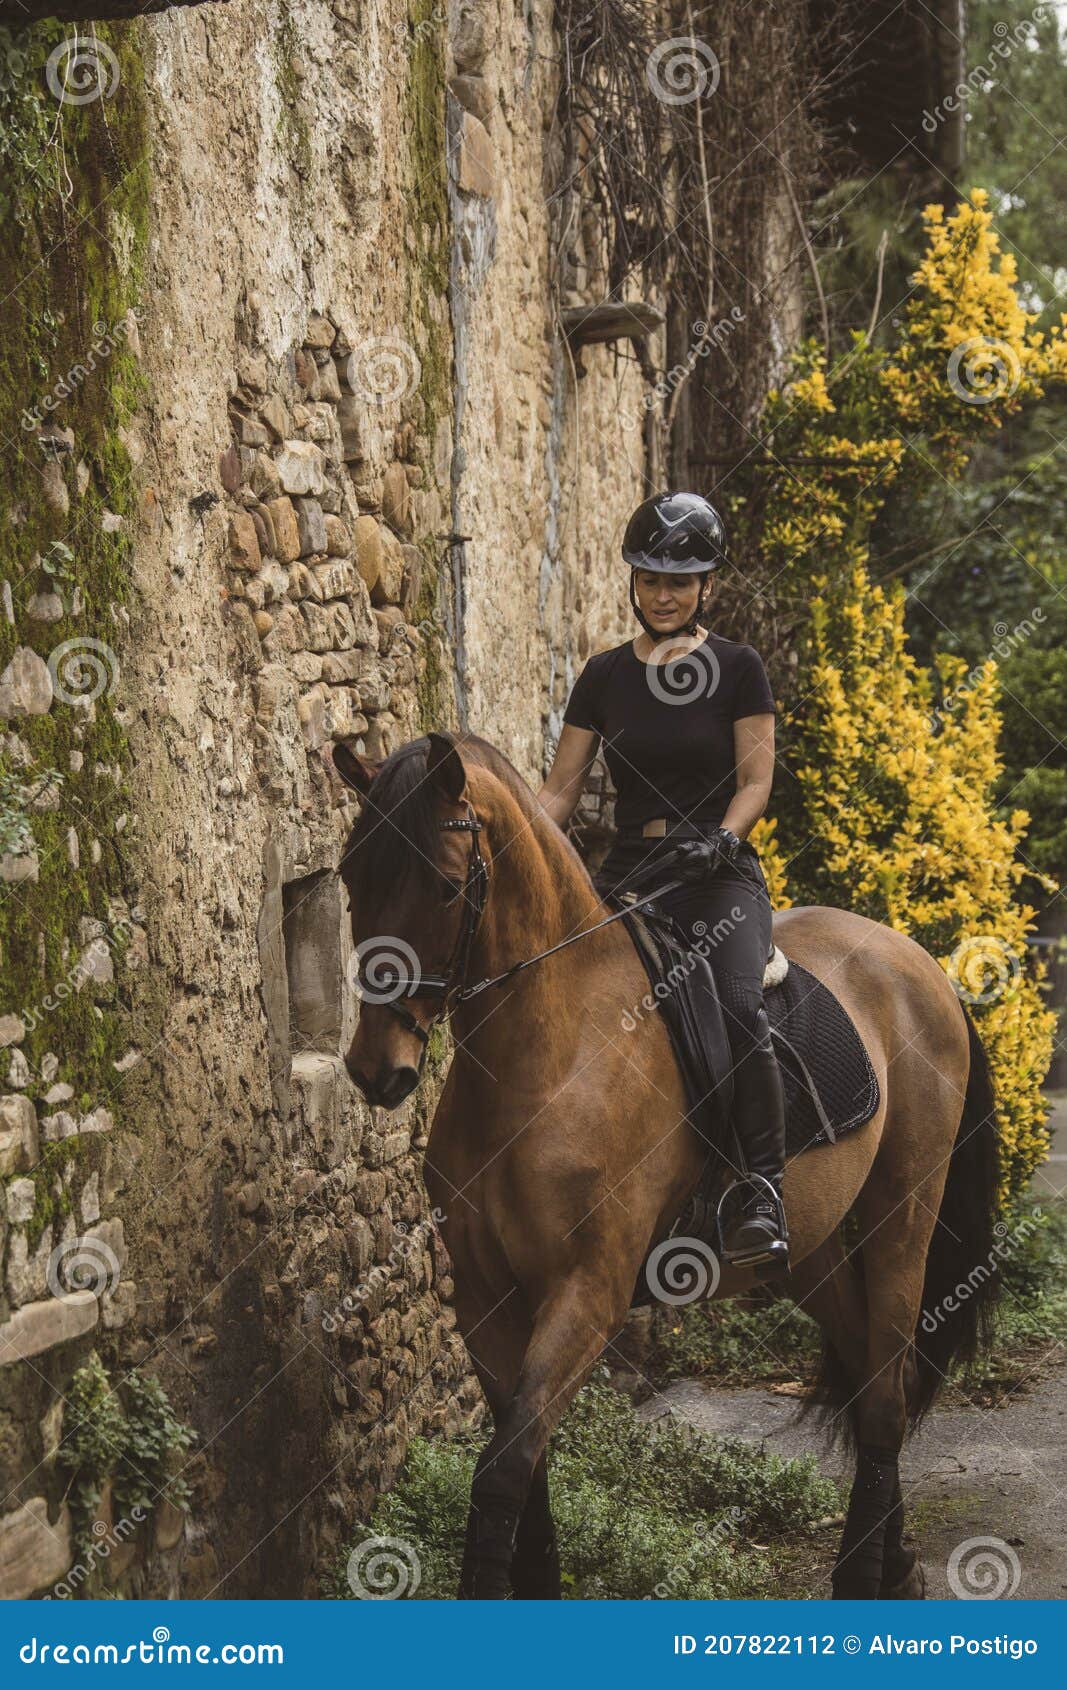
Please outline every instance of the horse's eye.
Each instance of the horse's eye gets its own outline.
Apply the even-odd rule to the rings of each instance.
[[[443,877],[444,883],[441,890],[441,900],[446,905],[450,905],[460,896],[463,890],[462,884],[457,880],[447,876]]]

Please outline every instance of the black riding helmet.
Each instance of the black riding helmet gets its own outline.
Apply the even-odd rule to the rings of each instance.
[[[633,514],[627,526],[622,547],[623,558],[631,567],[630,602],[641,625],[654,641],[666,637],[664,631],[656,629],[645,618],[637,603],[634,571],[638,569],[665,574],[708,574],[728,559],[725,526],[717,511],[704,496],[689,492],[666,492],[644,501]],[[686,623],[670,633],[691,635],[695,632],[700,613],[700,606]]]

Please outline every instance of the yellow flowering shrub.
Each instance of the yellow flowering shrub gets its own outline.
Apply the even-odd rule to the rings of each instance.
[[[773,463],[760,469],[759,499],[738,498],[734,515],[742,545],[760,550],[779,614],[795,605],[800,632],[795,696],[784,724],[784,757],[794,781],[779,783],[779,825],[764,823],[755,838],[777,908],[793,902],[841,904],[913,936],[940,960],[979,1026],[997,1087],[1003,1197],[1019,1192],[1048,1148],[1041,1083],[1050,1062],[1055,1019],[1041,999],[1042,968],[1027,957],[1026,938],[1035,914],[1020,890],[1028,871],[1019,854],[1028,818],[1021,809],[1005,819],[995,813],[999,720],[995,662],[968,674],[961,659],[943,654],[932,671],[919,666],[907,651],[903,592],[873,585],[867,568],[870,530],[895,483],[960,472],[970,443],[1067,369],[1063,335],[1041,336],[1018,301],[1012,259],[1001,254],[983,193],[976,193],[947,217],[938,205],[926,211],[927,247],[888,354],[860,335],[831,365],[813,345],[801,349],[789,381],[767,399],[763,431]]]

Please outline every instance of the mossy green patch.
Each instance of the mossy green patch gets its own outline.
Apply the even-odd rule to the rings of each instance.
[[[60,1076],[93,1098],[115,1083],[111,1062],[128,1044],[121,990],[70,986],[69,976],[84,946],[81,919],[107,920],[110,900],[132,896],[123,828],[129,823],[126,738],[119,714],[125,608],[130,599],[130,527],[136,510],[132,466],[121,435],[140,399],[142,384],[133,347],[149,221],[149,185],[143,78],[136,24],[97,29],[101,53],[113,63],[107,92],[83,105],[57,100],[45,77],[48,59],[69,32],[52,20],[25,30],[2,32],[8,73],[0,88],[0,151],[5,167],[2,194],[6,236],[0,256],[0,296],[5,299],[5,334],[0,340],[0,435],[5,443],[5,507],[0,515],[0,578],[10,586],[13,621],[0,616],[0,671],[21,645],[50,663],[58,690],[50,712],[5,724],[18,738],[0,753],[0,777],[27,790],[49,768],[62,775],[58,808],[22,808],[38,857],[38,875],[0,891],[1,1010],[20,1012],[29,1027],[24,1049],[33,1067],[49,1049],[60,1057]],[[42,621],[27,614],[35,593],[58,591],[64,606],[60,621]],[[72,861],[71,829],[76,834],[78,863]]]

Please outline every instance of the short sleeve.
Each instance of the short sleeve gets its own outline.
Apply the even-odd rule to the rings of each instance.
[[[584,730],[601,733],[599,687],[593,659],[589,659],[572,688],[564,714],[564,723]]]
[[[763,662],[758,653],[752,647],[744,646],[739,649],[736,681],[733,695],[732,718],[736,720],[756,715],[775,713],[774,698]]]

